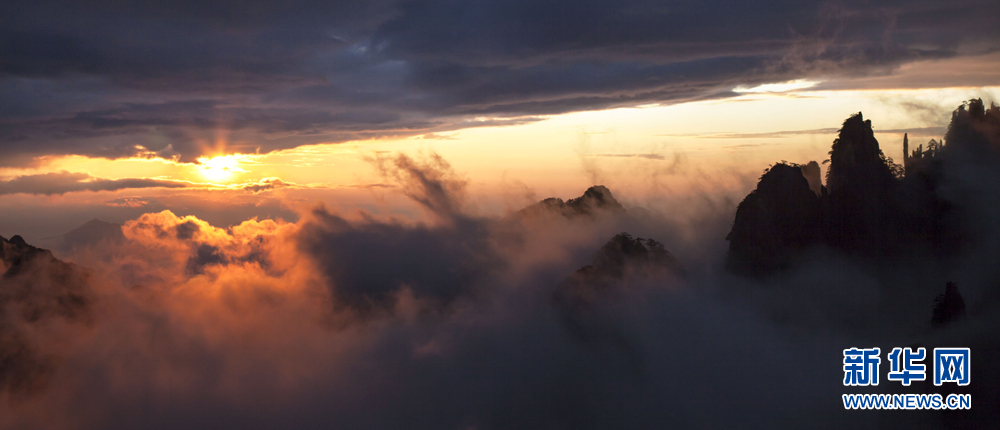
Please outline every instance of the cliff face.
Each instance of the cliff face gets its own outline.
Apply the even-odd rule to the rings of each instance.
[[[727,267],[734,272],[744,274],[761,274],[788,267],[798,250],[817,243],[822,237],[821,195],[817,196],[806,177],[812,171],[805,171],[802,167],[778,163],[765,172],[757,186],[738,206],[732,229],[726,239],[730,241]]]
[[[896,179],[874,136],[870,121],[863,120],[862,114],[858,113],[846,120],[830,152],[830,164],[827,177],[827,186],[829,190],[829,213],[827,217],[827,242],[832,246],[848,251],[863,249],[881,249],[886,245],[890,221],[892,198],[896,185]]]

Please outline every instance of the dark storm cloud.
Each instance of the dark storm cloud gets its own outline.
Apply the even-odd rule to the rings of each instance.
[[[729,2],[584,2],[358,1],[322,2],[275,2],[154,2],[120,3],[26,2],[8,7],[0,20],[0,138],[6,149],[0,164],[17,164],[41,155],[76,154],[105,157],[156,156],[192,161],[217,147],[205,143],[228,132],[228,151],[264,152],[307,144],[428,133],[461,127],[475,116],[491,116],[502,122],[519,117],[649,103],[669,103],[733,96],[732,87],[808,77],[885,75],[907,61],[978,54],[997,49],[996,7],[989,1],[937,2]]]
[[[71,192],[82,191],[111,191],[136,188],[179,188],[190,187],[192,184],[186,182],[137,178],[129,178],[113,180],[93,177],[85,173],[74,173],[65,171],[42,174],[19,176],[13,179],[5,181],[0,181],[0,195],[22,193],[40,195],[59,195]]]

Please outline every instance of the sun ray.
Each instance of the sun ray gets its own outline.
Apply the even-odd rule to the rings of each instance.
[[[198,159],[201,170],[199,173],[208,180],[214,182],[228,182],[232,180],[237,173],[244,173],[248,171],[240,167],[241,162],[249,161],[247,156],[239,154],[232,154],[212,157],[203,157]]]

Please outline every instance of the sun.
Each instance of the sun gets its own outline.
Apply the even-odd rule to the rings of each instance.
[[[211,182],[226,182],[232,179],[235,173],[241,173],[247,171],[239,167],[242,157],[238,154],[219,156],[210,158],[206,157],[198,158],[201,168],[200,174]]]

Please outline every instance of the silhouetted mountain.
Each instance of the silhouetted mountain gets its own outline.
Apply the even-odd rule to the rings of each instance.
[[[640,359],[633,340],[618,325],[616,321],[605,316],[605,311],[613,307],[612,303],[625,292],[633,282],[662,283],[667,276],[681,274],[676,258],[658,242],[652,239],[634,238],[627,233],[620,233],[603,245],[589,264],[576,271],[560,284],[553,294],[552,302],[569,332],[582,341],[594,344],[608,344],[631,361],[638,363]]]
[[[596,216],[602,213],[625,214],[625,209],[613,196],[610,190],[601,185],[589,187],[582,196],[565,201],[559,198],[548,198],[527,207],[517,212],[517,216],[533,216],[546,213],[557,214],[570,218],[581,216]]]
[[[897,211],[896,218],[898,227],[896,242],[912,248],[923,246],[934,249],[937,254],[941,255],[953,253],[961,242],[963,232],[954,218],[955,206],[941,195],[941,185],[944,178],[944,158],[943,143],[932,139],[925,150],[922,144],[908,154],[904,153],[905,175],[900,182],[898,192],[893,203]]]
[[[636,272],[657,272],[675,268],[676,258],[664,249],[663,245],[652,239],[635,238],[624,232],[615,236],[600,249],[593,259],[591,264],[579,269],[575,274],[589,280],[604,278],[619,280],[625,278],[629,271]]]
[[[0,236],[0,242],[5,271],[0,280],[0,306],[16,302],[22,307],[22,315],[29,321],[34,321],[47,316],[57,316],[69,319],[86,319],[87,307],[91,300],[86,284],[89,276],[86,270],[78,266],[56,259],[49,250],[38,248],[28,244],[19,236],[14,235],[9,241]]]
[[[862,119],[864,115],[860,112],[844,121],[830,152],[829,167],[827,175],[827,186],[831,193],[864,188],[865,185],[879,185],[887,183],[893,179],[893,174],[874,136],[871,121]]]
[[[948,282],[944,293],[939,295],[935,298],[931,321],[933,326],[942,326],[948,323],[964,317],[966,309],[965,303],[954,282]]]
[[[0,237],[0,253],[4,266],[4,272],[0,279],[0,391],[8,390],[14,394],[29,394],[41,387],[54,366],[52,358],[37,350],[33,340],[36,329],[32,327],[41,324],[50,319],[59,319],[86,324],[90,322],[90,310],[93,298],[88,285],[89,274],[83,268],[55,259],[50,251],[29,245],[19,236],[13,236],[8,240]]]
[[[947,145],[953,149],[966,151],[977,156],[987,156],[996,157],[1000,152],[1000,108],[993,103],[988,110],[981,99],[972,99],[954,111],[944,140]]]
[[[831,245],[846,251],[865,250],[872,251],[881,249],[887,245],[890,222],[892,195],[896,190],[895,166],[884,156],[875,137],[870,120],[864,120],[860,112],[845,121],[830,151],[830,164],[827,176],[827,186],[829,193],[827,242]]]
[[[15,235],[8,240],[0,236],[0,257],[4,264],[5,277],[8,270],[14,270],[14,274],[29,261],[40,256],[46,256],[51,258],[51,252],[27,244],[21,236]]]
[[[972,100],[954,112],[944,143],[931,140],[926,149],[922,145],[910,152],[908,135],[904,136],[904,169],[882,153],[870,122],[859,113],[848,118],[833,143],[830,155],[826,189],[817,183],[818,167],[814,162],[804,166],[780,163],[765,171],[756,189],[738,206],[732,229],[726,239],[730,241],[726,267],[737,274],[764,275],[789,267],[804,247],[823,245],[836,249],[848,255],[858,255],[874,262],[906,256],[941,257],[954,254],[970,236],[953,201],[957,195],[954,187],[942,192],[946,169],[951,169],[951,177],[968,176],[967,168],[997,162],[1000,157],[1000,108],[995,106],[985,109],[981,100]],[[967,190],[965,195],[975,195],[976,191]]]
[[[787,268],[791,271],[758,283],[778,288],[752,292],[775,304],[774,321],[810,322],[811,317],[801,316],[823,308],[822,324],[841,319],[847,328],[867,337],[878,331],[914,331],[927,323],[927,296],[938,293],[943,280],[959,275],[970,298],[976,299],[968,308],[955,283],[948,281],[944,292],[935,298],[930,320],[932,327],[951,326],[946,330],[924,331],[918,346],[926,346],[928,354],[935,347],[970,347],[981,362],[996,362],[1000,356],[996,319],[1000,287],[995,266],[1000,208],[1000,108],[975,99],[955,109],[945,138],[912,148],[908,134],[904,136],[903,170],[881,152],[869,121],[864,121],[860,113],[847,119],[832,147],[826,191],[817,198],[807,198],[807,187],[792,165],[780,164],[766,170],[755,190],[738,206],[731,233],[726,267],[741,275],[771,275]],[[955,393],[971,394],[981,404],[998,404],[1000,373],[979,367],[979,384],[935,386],[926,380],[913,388],[943,395]],[[986,407],[960,413],[944,410],[930,426],[945,428],[995,428],[999,409]],[[810,218],[807,203],[818,202],[819,217]],[[904,426],[921,426],[923,418],[906,423],[891,421]],[[830,301],[835,295],[822,287],[836,289],[845,295]],[[815,247],[817,252],[800,252],[805,247]],[[969,323],[954,324],[965,317]]]
[[[566,308],[574,308],[590,306],[602,297],[612,294],[614,290],[631,280],[679,273],[679,267],[676,258],[658,242],[652,239],[635,238],[624,232],[615,236],[596,253],[591,263],[583,267],[566,279],[556,293],[555,302],[560,306]]]
[[[823,236],[821,198],[824,189],[820,188],[820,196],[816,195],[807,178],[809,174],[818,174],[818,168],[806,167],[779,163],[766,170],[755,189],[739,204],[731,232],[726,238],[729,242],[727,267],[736,273],[756,275],[787,267],[797,251],[821,241]]]
[[[63,237],[66,246],[71,249],[83,246],[92,245],[103,242],[118,242],[124,240],[124,236],[121,229],[121,225],[102,221],[97,219],[94,219],[67,233]]]
[[[994,163],[1000,155],[1000,108],[993,103],[988,110],[981,99],[972,99],[960,106],[954,111],[945,136],[943,140],[930,139],[926,147],[920,145],[911,151],[907,151],[908,143],[904,134],[904,161],[906,177],[920,175],[924,181],[939,181],[946,158],[952,158],[953,163],[962,164],[979,161]]]

